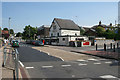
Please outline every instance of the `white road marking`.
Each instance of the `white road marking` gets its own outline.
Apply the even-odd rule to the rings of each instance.
[[[111,62],[104,62],[108,64],[111,63],[113,62]]]
[[[35,67],[24,67],[27,69],[33,69]]]
[[[108,60],[106,59],[98,59],[101,60]]]
[[[105,75],[103,76],[99,76],[102,78],[110,78],[108,79],[113,78],[117,78],[117,77],[110,75]]]
[[[72,77],[75,77],[75,75],[72,75]]]
[[[72,65],[70,65],[60,65],[63,67],[68,67]]]
[[[20,61],[19,62],[22,67],[24,67],[23,63]]]
[[[87,60],[81,59],[76,60],[78,61],[82,61],[89,62]]]
[[[90,58],[92,59],[88,59],[88,60],[93,61],[99,61],[96,59]]]
[[[96,64],[102,64],[100,63],[93,63]]]
[[[54,66],[42,66],[42,68],[52,68]]]
[[[80,65],[78,66],[86,65],[88,64],[83,64],[81,63],[77,65]]]

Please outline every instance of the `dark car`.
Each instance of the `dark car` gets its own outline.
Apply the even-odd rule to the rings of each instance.
[[[14,47],[19,47],[19,42],[17,40],[13,40],[11,44],[13,48]]]
[[[35,45],[36,41],[37,40],[32,40],[31,43],[33,45]]]
[[[44,46],[44,45],[43,41],[36,41],[35,44],[37,46]]]
[[[30,40],[26,40],[26,44],[30,44]]]

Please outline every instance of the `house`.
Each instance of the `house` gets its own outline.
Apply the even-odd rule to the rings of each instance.
[[[54,20],[53,20],[51,25],[50,28],[50,32],[49,33],[50,37],[50,41],[52,45],[64,45],[68,46],[70,41],[83,40],[87,40],[88,38],[84,36],[85,37],[81,36],[80,35],[80,30],[79,26],[72,21],[73,20],[64,19],[54,18]]]
[[[80,29],[78,25],[76,24],[71,20],[66,19],[62,19],[54,18],[54,19],[50,27],[50,37],[55,36],[64,36],[69,35],[76,36],[80,36]]]
[[[39,27],[37,32],[38,38],[38,39],[46,37],[49,37],[49,30],[50,26],[48,25],[43,25]]]
[[[7,39],[9,36],[9,31],[3,30],[2,31],[2,37],[3,37]]]
[[[93,26],[93,27],[91,28],[96,30],[97,27],[101,27],[105,29],[105,30],[109,30],[107,29],[112,30],[116,30],[117,28],[118,27],[113,27],[112,23],[111,23],[108,25],[102,24],[101,20],[98,25]]]

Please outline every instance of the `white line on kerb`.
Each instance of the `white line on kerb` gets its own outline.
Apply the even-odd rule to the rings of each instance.
[[[68,67],[72,65],[70,65],[60,65],[63,67]]]
[[[96,64],[102,64],[100,63],[93,63]]]
[[[112,78],[110,79],[114,78],[118,78],[117,77],[110,75],[105,75],[103,76],[99,76],[102,78],[110,78],[108,79]]]
[[[57,56],[54,56],[59,58],[63,61],[65,60],[61,57]]]
[[[26,69],[31,69],[35,67],[33,67],[26,67]]]
[[[23,63],[20,61],[19,62],[22,67],[24,67]]]
[[[46,53],[49,55],[50,55],[50,53]]]
[[[42,68],[52,68],[54,66],[42,66]]]

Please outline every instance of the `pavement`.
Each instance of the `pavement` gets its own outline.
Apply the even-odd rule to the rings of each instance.
[[[111,50],[109,45],[108,47],[107,45],[107,49],[108,50],[104,51],[104,47],[102,46],[98,46],[98,50],[96,52],[96,47],[95,46],[87,47],[72,47],[58,46],[48,46],[55,49],[58,49],[71,52],[78,53],[82,54],[95,56],[107,58],[111,59],[115,59],[119,60],[120,58],[119,54],[120,52],[120,48],[116,49],[118,48],[116,48],[114,53],[112,48]]]
[[[4,53],[3,55],[3,48],[4,47],[0,48],[0,60],[1,58],[0,62],[0,66],[1,64],[0,69],[0,80],[3,79],[1,80],[11,79],[9,80],[14,80],[15,76],[15,68],[14,70],[15,66],[14,61],[13,62],[12,55],[11,54],[7,54],[6,57],[7,57],[6,64],[3,68],[2,66],[4,57],[3,59],[3,57]],[[22,78],[20,71],[19,73],[19,78]],[[7,52],[9,52],[8,49]],[[11,52],[11,51],[10,50],[10,52]]]
[[[118,60],[110,59],[106,59],[99,57],[88,55],[78,53],[74,52],[68,51],[70,48],[68,49],[64,47],[63,49],[59,48],[62,46],[59,47],[55,46],[44,46],[39,47],[27,44],[20,44],[20,46],[21,47],[17,48],[19,53],[20,53],[20,64],[23,69],[24,67],[24,71],[21,70],[21,73],[23,77],[24,75],[23,79],[24,78],[28,77],[27,78],[35,80],[37,79],[46,80],[66,80],[73,80],[74,77],[74,80],[119,80],[119,76],[118,71],[119,62]]]
[[[0,80],[2,79],[2,48],[0,48]]]

